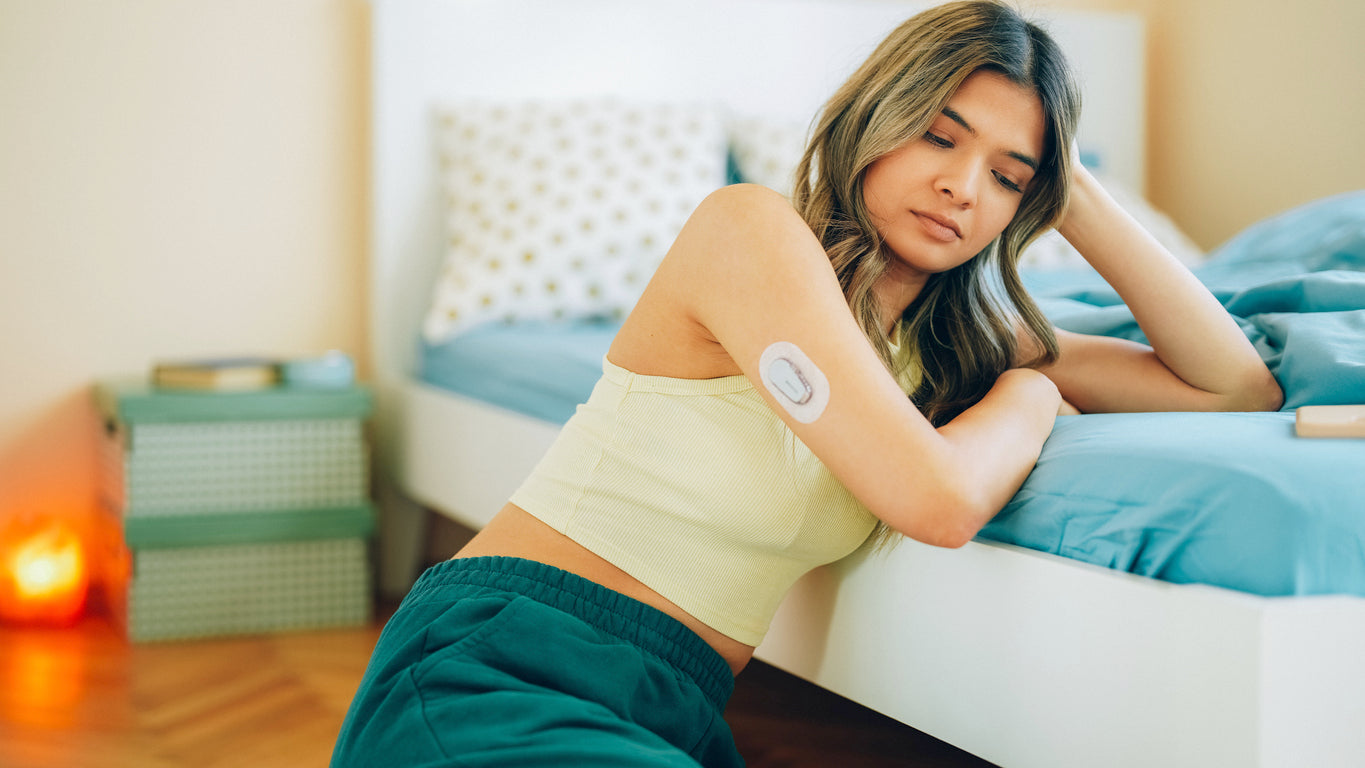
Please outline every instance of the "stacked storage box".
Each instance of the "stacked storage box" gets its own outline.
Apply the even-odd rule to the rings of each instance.
[[[104,383],[96,387],[96,399],[104,419],[101,495],[104,505],[121,518],[126,543],[132,554],[132,577],[124,600],[115,599],[116,610],[125,614],[129,636],[138,641],[360,624],[371,618],[368,540],[375,521],[368,495],[368,461],[363,425],[371,406],[369,392],[359,387],[316,389],[283,386],[246,392],[207,392],[155,389],[143,384]]]

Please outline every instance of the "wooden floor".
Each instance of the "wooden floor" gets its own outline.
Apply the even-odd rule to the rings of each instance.
[[[106,617],[95,615],[68,629],[22,628],[0,624],[0,766],[7,768],[257,768],[326,766],[338,728],[379,633],[379,626],[239,638],[129,645]],[[766,665],[757,662],[741,675],[726,715],[751,768],[925,766],[952,768],[989,764]]]

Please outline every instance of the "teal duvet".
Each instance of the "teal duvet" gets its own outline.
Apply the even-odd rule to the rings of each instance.
[[[1239,321],[1285,390],[1285,408],[1278,414],[1171,413],[1061,416],[1033,473],[1016,496],[979,536],[1178,583],[1207,583],[1268,596],[1338,593],[1365,595],[1365,439],[1305,439],[1294,436],[1294,409],[1302,405],[1365,403],[1365,192],[1323,200],[1258,224],[1219,248],[1197,274]],[[1130,313],[1095,275],[1053,274],[1030,275],[1032,290],[1056,325],[1071,330],[1144,340]]]

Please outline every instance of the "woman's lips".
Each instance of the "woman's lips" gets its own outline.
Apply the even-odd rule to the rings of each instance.
[[[914,214],[925,232],[932,238],[944,242],[952,242],[960,239],[960,232],[956,224],[949,219],[942,218],[937,216],[916,211]]]

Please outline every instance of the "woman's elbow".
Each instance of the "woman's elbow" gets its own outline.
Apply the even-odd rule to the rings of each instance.
[[[972,498],[969,494],[953,494],[948,497],[942,497],[926,504],[922,498],[915,508],[898,515],[900,522],[890,525],[901,533],[923,543],[939,547],[956,549],[964,546],[973,539],[984,525],[999,509],[987,505],[983,499]]]
[[[973,521],[974,516],[968,515],[960,515],[944,521],[940,524],[926,530],[922,530],[919,536],[911,536],[924,543],[943,548],[958,549],[964,546],[973,539],[983,526]]]
[[[1260,410],[1267,411],[1278,411],[1283,407],[1285,399],[1283,389],[1275,378],[1267,372],[1266,380],[1262,387],[1262,398]]]
[[[1259,402],[1259,407],[1254,410],[1262,411],[1277,411],[1281,409],[1285,401],[1283,390],[1276,381],[1272,377],[1268,386],[1264,388],[1263,393]]]
[[[964,528],[958,528],[949,531],[945,531],[933,540],[925,542],[934,546],[951,549],[961,549],[974,538],[979,528],[973,528],[969,530]]]
[[[1247,412],[1278,411],[1284,404],[1284,393],[1278,382],[1269,371],[1263,369],[1263,371],[1249,378],[1248,382],[1236,392],[1226,398],[1222,410]]]

